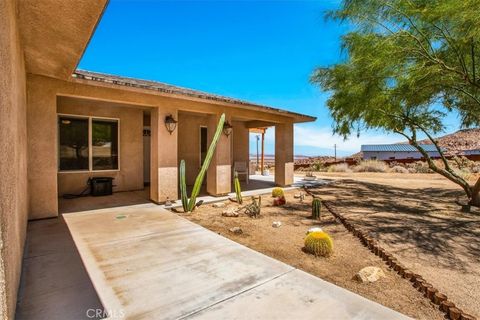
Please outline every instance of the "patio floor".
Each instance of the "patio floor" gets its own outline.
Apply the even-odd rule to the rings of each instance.
[[[280,319],[315,319],[319,317],[334,319],[407,319],[402,315],[357,295],[243,246],[184,219],[169,211],[151,204],[68,214],[64,216],[87,270],[105,309],[110,311],[113,318],[144,319]]]

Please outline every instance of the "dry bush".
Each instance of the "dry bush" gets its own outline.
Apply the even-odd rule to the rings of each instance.
[[[328,172],[352,172],[352,171],[349,167],[347,163],[342,163],[338,164],[332,165],[328,167]]]
[[[365,160],[360,162],[357,166],[355,166],[353,170],[356,172],[387,172],[388,168],[389,168],[387,164],[385,162],[376,160]]]
[[[404,174],[409,173],[409,170],[402,166],[398,165],[396,165],[389,169],[389,172],[394,173],[400,173]]]
[[[415,162],[407,164],[407,168],[410,173],[433,173],[433,171],[429,168],[427,163],[422,161],[419,161]]]

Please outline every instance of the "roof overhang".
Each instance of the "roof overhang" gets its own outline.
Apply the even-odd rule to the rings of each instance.
[[[218,95],[172,85],[160,82],[119,76],[95,72],[80,70],[76,70],[71,81],[90,85],[113,88],[119,90],[132,91],[181,99],[194,100],[211,104],[216,104],[228,107],[240,108],[279,115],[284,117],[295,123],[311,122],[316,120],[316,117],[272,107],[253,103],[238,99]],[[249,126],[250,128],[257,127],[267,127],[272,124],[258,124],[256,123]]]
[[[101,16],[109,0],[18,0],[18,14],[21,39],[24,51],[26,68],[27,72],[65,80],[69,79],[75,70]]]

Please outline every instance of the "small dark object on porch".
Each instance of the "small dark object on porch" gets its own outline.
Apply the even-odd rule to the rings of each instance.
[[[89,178],[89,183],[92,197],[93,196],[99,196],[112,195],[113,191],[113,184],[112,182],[114,178],[110,177],[91,177],[93,178]]]

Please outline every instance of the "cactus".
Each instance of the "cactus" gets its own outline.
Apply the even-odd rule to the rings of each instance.
[[[257,203],[256,199],[254,195],[252,198],[252,203],[245,206],[245,212],[248,216],[256,218],[261,212],[261,196],[258,197],[258,201]]]
[[[236,199],[239,204],[242,204],[243,202],[243,198],[242,198],[240,182],[239,183],[238,174],[236,170],[234,173],[234,186],[236,195]]]
[[[314,198],[312,202],[312,218],[320,220],[321,216],[321,200],[317,198]]]
[[[196,199],[199,193],[206,173],[210,163],[215,151],[216,146],[220,137],[222,133],[223,127],[225,120],[225,114],[222,114],[216,129],[215,134],[207,152],[205,159],[199,173],[196,178],[190,198],[187,203],[188,196],[187,195],[185,183],[185,164],[184,160],[181,160],[180,167],[180,184],[182,204],[185,212],[191,212],[197,207]],[[182,162],[183,164],[183,170],[182,167]]]
[[[273,187],[272,193],[272,197],[279,198],[284,197],[284,190],[282,188],[278,187],[274,188]]]
[[[321,231],[315,231],[310,233],[306,236],[304,244],[305,244],[305,251],[312,254],[316,256],[321,256],[326,257],[330,256],[333,252],[333,242],[329,235],[325,232]]]
[[[182,205],[184,212],[188,212],[188,199],[186,185],[185,163],[185,162],[186,161],[182,160],[181,159],[180,166],[180,185],[181,199]]]

